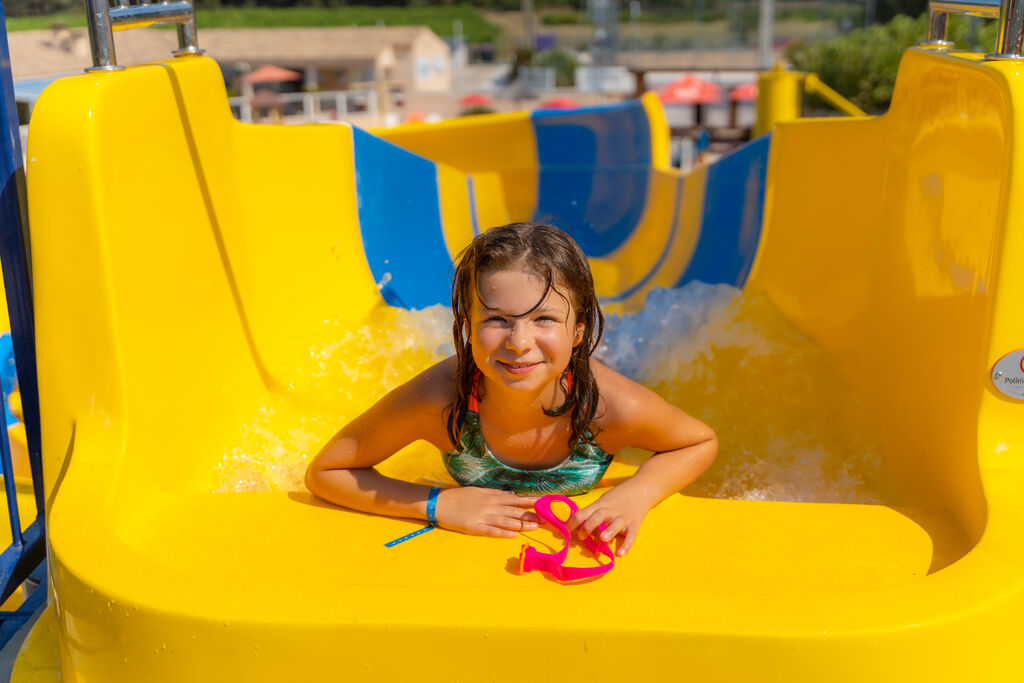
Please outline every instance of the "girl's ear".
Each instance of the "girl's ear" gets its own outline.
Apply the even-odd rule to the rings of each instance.
[[[574,338],[573,347],[578,346],[582,341],[584,337],[586,327],[583,322],[577,322],[576,327]]]

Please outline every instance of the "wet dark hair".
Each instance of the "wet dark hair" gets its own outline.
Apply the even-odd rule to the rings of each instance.
[[[453,333],[457,362],[454,401],[445,409],[447,431],[452,443],[457,446],[467,411],[474,375],[478,369],[472,356],[469,331],[471,306],[474,294],[478,292],[478,275],[520,264],[545,281],[545,294],[533,308],[541,304],[549,291],[553,291],[567,301],[584,327],[583,338],[574,347],[567,367],[559,381],[566,397],[561,405],[544,410],[546,415],[557,417],[571,411],[570,450],[579,442],[592,443],[596,434],[589,430],[597,411],[599,391],[590,366],[590,358],[599,343],[604,327],[604,318],[598,303],[588,262],[581,249],[569,235],[556,227],[539,223],[514,223],[490,229],[476,237],[459,255],[452,285]],[[570,371],[572,376],[571,387],[566,377]]]

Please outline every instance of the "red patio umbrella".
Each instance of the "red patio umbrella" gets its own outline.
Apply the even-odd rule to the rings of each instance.
[[[463,97],[457,102],[463,106],[485,106],[491,104],[491,98],[483,94],[473,93]]]
[[[758,82],[755,80],[736,87],[730,92],[730,99],[734,101],[755,101],[758,96]]]
[[[658,96],[664,104],[703,104],[720,101],[721,97],[721,87],[692,75],[688,74],[678,80],[657,90]]]
[[[240,80],[246,83],[262,83],[294,81],[302,79],[302,74],[292,70],[286,69],[272,65],[264,65],[242,76]]]
[[[579,104],[574,100],[568,97],[563,96],[559,96],[544,101],[540,103],[539,108],[544,109],[573,109],[579,107]]]

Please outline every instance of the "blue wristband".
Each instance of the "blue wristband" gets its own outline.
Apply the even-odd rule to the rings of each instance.
[[[428,524],[424,527],[387,543],[384,546],[390,548],[416,537],[437,527],[436,510],[437,499],[442,489],[439,487],[432,487],[428,495],[426,514]]]
[[[437,526],[436,510],[437,500],[442,489],[439,487],[432,487],[429,492],[426,510],[426,518],[429,525],[433,526]]]

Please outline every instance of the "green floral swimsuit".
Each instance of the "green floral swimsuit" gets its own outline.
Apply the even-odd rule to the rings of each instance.
[[[537,470],[526,470],[513,467],[503,463],[494,456],[485,442],[480,425],[478,401],[476,397],[476,385],[479,380],[479,370],[470,396],[467,414],[461,431],[459,449],[443,452],[443,461],[448,472],[461,486],[474,486],[507,490],[526,495],[541,495],[553,493],[571,496],[586,493],[598,483],[614,457],[595,445],[581,442],[577,443],[563,462],[550,468]]]

